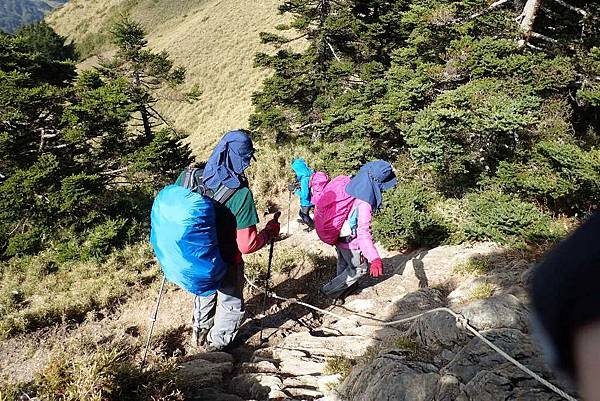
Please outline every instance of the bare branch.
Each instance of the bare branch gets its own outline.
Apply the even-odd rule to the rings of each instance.
[[[528,43],[525,43],[526,46],[537,51],[543,51],[545,50],[540,47],[539,47],[527,42]]]
[[[558,42],[557,40],[544,35],[536,32],[531,32],[530,36],[535,38],[539,39],[555,44],[559,43]]]
[[[479,12],[475,13],[470,16],[471,19],[476,18],[494,9],[499,7],[504,4],[508,2],[510,0],[498,0],[490,5],[489,7]]]
[[[151,106],[148,108],[164,123],[170,128],[175,131],[175,127],[168,121],[155,109]]]
[[[333,47],[328,40],[325,40],[333,55],[338,62],[341,62],[340,58],[337,55]]]
[[[569,4],[562,0],[551,0],[561,5],[566,8],[578,13],[584,17],[587,16],[587,12],[582,9]]]
[[[128,170],[128,167],[125,167],[121,168],[109,171],[101,172],[98,174],[104,176],[118,174],[124,172]]]

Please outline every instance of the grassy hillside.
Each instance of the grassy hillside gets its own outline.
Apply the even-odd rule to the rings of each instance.
[[[33,23],[39,21],[49,12],[55,8],[65,3],[68,0],[2,0],[0,3],[0,30],[5,32],[12,33],[21,26]]]
[[[113,18],[126,11],[135,19],[140,21],[148,31],[149,45],[156,50],[168,50],[176,64],[187,68],[189,88],[196,84],[202,93],[200,100],[192,104],[181,102],[165,101],[161,108],[173,121],[176,127],[190,133],[190,141],[194,151],[200,157],[206,157],[221,133],[229,129],[247,126],[247,120],[252,111],[251,95],[259,86],[265,76],[265,72],[252,67],[254,54],[258,51],[265,50],[260,43],[258,35],[260,31],[270,31],[284,19],[277,11],[278,0],[268,0],[257,2],[210,0],[186,0],[174,2],[169,0],[93,0],[89,1],[73,0],[52,14],[46,19],[59,33],[75,41],[83,54],[91,55],[108,51],[110,47],[107,37],[108,27]]]

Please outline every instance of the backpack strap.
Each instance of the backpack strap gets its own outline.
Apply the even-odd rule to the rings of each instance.
[[[234,195],[238,188],[233,189],[225,187],[224,185],[220,185],[217,190],[213,190],[205,186],[203,176],[204,169],[200,168],[189,168],[189,167],[184,170],[184,176],[182,182],[182,186],[209,198],[220,204],[224,204]],[[247,182],[242,179],[243,186],[246,186]]]

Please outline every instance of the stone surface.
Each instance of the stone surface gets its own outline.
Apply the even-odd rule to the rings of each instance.
[[[444,303],[441,291],[431,288],[421,289],[406,295],[394,302],[385,310],[386,320],[396,320],[409,317],[417,313],[433,309],[444,305]]]
[[[473,289],[482,284],[488,283],[488,279],[485,277],[478,277],[468,276],[461,278],[457,286],[449,293],[447,297],[447,301],[451,307],[460,307],[464,304],[468,302],[472,301],[472,297]]]
[[[233,378],[230,383],[230,390],[241,397],[248,397],[261,400],[264,399],[276,399],[280,398],[285,399],[286,395],[282,392],[283,384],[281,379],[274,375],[255,373],[246,373]]]
[[[225,393],[217,389],[211,387],[194,390],[193,396],[191,396],[190,401],[243,401],[245,400],[236,395],[230,394]]]
[[[378,340],[366,338],[361,336],[337,336],[333,335],[324,337],[317,337],[308,332],[301,332],[292,334],[284,339],[281,348],[293,349],[307,352],[311,355],[330,357],[336,356],[357,357],[365,353],[369,347],[378,344]]]
[[[188,383],[195,388],[201,388],[221,383],[223,380],[225,375],[229,374],[233,369],[233,363],[228,361],[226,362],[212,362],[202,358],[196,358],[180,364],[178,373]]]
[[[468,319],[470,324],[479,330],[483,330],[499,328],[512,328],[527,332],[528,324],[527,310],[518,298],[510,294],[502,294],[483,300],[476,301],[469,304],[458,310],[464,317]]]
[[[443,375],[438,381],[435,392],[434,401],[468,401],[466,393],[462,390],[460,381],[454,376],[450,375]]]
[[[433,349],[441,350],[441,348],[452,348],[457,345],[464,342],[468,339],[467,332],[463,329],[457,326],[455,317],[444,311],[438,311],[424,315],[413,322],[407,332],[408,336],[417,340],[420,344]]]
[[[392,400],[405,401],[428,401],[432,399],[438,381],[440,377],[435,366],[421,362],[409,361],[402,357],[391,354],[384,354],[364,366],[355,368],[340,388],[340,392],[350,401]]]
[[[398,254],[388,256],[384,253],[383,260],[386,267],[391,272],[402,275],[403,279],[402,284],[407,291],[415,291],[426,286],[433,287],[446,282],[454,278],[454,267],[459,264],[464,263],[474,256],[487,255],[497,253],[501,253],[503,248],[491,242],[484,243],[441,246],[430,250],[418,250],[406,255]]]
[[[490,370],[499,365],[508,363],[505,358],[485,344],[480,339],[475,337],[464,347],[458,352],[454,358],[442,371],[441,373],[455,375],[462,383],[468,383],[479,371],[486,370]],[[515,329],[494,329],[481,332],[483,335],[494,344],[506,352],[511,356],[535,371],[548,375],[549,374],[541,357],[539,351],[532,343],[529,337],[520,331]]]
[[[472,400],[487,401],[505,400],[507,393],[511,395],[511,399],[523,401],[557,401],[562,400],[562,398],[533,379],[512,365],[503,364],[490,371],[480,371],[475,376],[465,387],[465,392]]]

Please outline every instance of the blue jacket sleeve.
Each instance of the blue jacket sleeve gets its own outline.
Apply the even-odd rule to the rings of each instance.
[[[310,197],[310,191],[309,187],[310,177],[303,177],[300,181],[300,188],[299,193],[297,193],[300,199],[300,205],[303,206],[312,206],[311,200]]]

